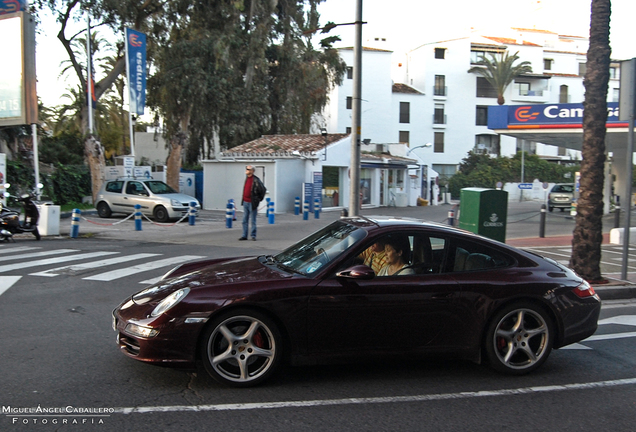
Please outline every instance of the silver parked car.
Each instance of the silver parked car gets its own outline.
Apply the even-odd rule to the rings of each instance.
[[[560,208],[562,212],[566,209],[570,209],[571,207],[574,196],[574,184],[555,184],[551,190],[548,196],[548,209],[551,213],[554,208]]]
[[[100,217],[107,218],[113,213],[122,213],[129,214],[134,212],[134,206],[139,203],[142,213],[158,221],[163,222],[183,217],[189,210],[190,202],[196,202],[197,215],[201,206],[196,198],[177,192],[164,182],[151,179],[142,179],[125,178],[105,182],[98,194],[96,200],[96,208]]]

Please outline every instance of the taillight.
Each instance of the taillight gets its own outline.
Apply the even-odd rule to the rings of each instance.
[[[579,297],[582,298],[591,297],[596,295],[594,288],[586,281],[584,281],[584,282],[574,289],[574,293]]]

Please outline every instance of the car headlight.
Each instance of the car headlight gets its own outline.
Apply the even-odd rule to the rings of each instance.
[[[155,317],[160,315],[164,313],[173,307],[181,301],[189,292],[191,288],[183,288],[174,292],[162,300],[155,308],[151,313],[151,317]]]
[[[174,207],[183,207],[182,203],[178,200],[174,199],[171,199],[171,205]]]
[[[149,327],[139,325],[132,323],[128,323],[124,331],[135,336],[141,337],[148,338],[156,336],[159,332],[156,330]]]

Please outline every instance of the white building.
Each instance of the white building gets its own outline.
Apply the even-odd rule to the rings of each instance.
[[[319,198],[324,208],[349,208],[350,184],[349,175],[351,152],[351,137],[347,134],[310,135],[275,135],[265,136],[225,151],[217,159],[202,161],[205,186],[204,190],[203,203],[205,209],[225,209],[229,200],[233,198],[236,204],[240,205],[246,165],[253,165],[259,178],[263,181],[268,192],[266,197],[275,202],[275,212],[294,212],[295,198],[307,199],[312,205],[315,198]],[[422,160],[412,154],[404,144],[361,144],[360,198],[362,206],[374,207],[387,205],[404,206],[416,206],[417,202],[429,189],[428,173]],[[264,202],[261,211],[266,211]]]
[[[429,142],[434,145],[429,148],[424,147],[414,151],[444,179],[454,174],[459,163],[470,150],[486,153],[512,156],[522,149],[548,159],[557,160],[580,160],[580,151],[498,135],[487,127],[487,106],[497,104],[496,94],[485,79],[467,71],[484,55],[503,52],[518,53],[521,61],[530,61],[533,72],[517,78],[507,89],[504,96],[506,104],[571,103],[584,101],[583,77],[585,70],[588,39],[581,37],[560,35],[546,31],[531,29],[512,28],[505,34],[491,35],[474,33],[453,39],[422,44],[405,53],[394,53],[382,48],[382,38],[367,41],[368,47],[363,50],[362,82],[361,135],[375,143],[404,142],[414,149]],[[328,108],[324,111],[324,125],[330,133],[350,132],[351,120],[352,73],[342,85],[333,90]],[[608,102],[618,102],[618,64],[612,64]],[[353,65],[353,49],[341,47],[340,56],[349,65]]]

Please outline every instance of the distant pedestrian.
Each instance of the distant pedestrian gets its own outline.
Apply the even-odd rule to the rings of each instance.
[[[266,193],[266,188],[258,177],[254,175],[255,168],[249,164],[246,168],[246,177],[243,190],[242,203],[244,212],[242,225],[243,229],[243,234],[239,241],[247,240],[248,234],[249,223],[251,219],[252,228],[250,233],[251,239],[255,241],[257,233],[256,222],[256,218],[258,211],[258,205],[263,199]]]

